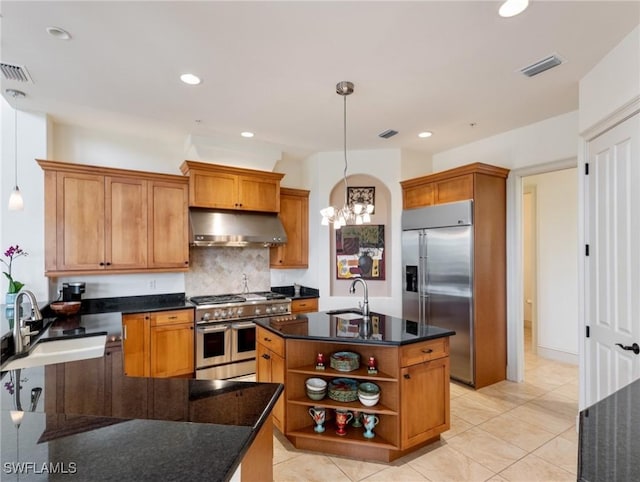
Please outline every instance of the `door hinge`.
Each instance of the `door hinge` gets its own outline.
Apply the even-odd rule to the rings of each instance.
[[[590,328],[588,325],[584,328],[586,328],[586,337],[589,338],[590,336]]]
[[[585,256],[589,256],[589,244],[586,244],[585,247]]]
[[[585,163],[585,175],[589,175],[589,163]]]

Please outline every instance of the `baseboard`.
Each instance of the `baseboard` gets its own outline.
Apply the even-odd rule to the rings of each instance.
[[[578,366],[579,364],[579,358],[578,354],[570,353],[554,349],[538,346],[537,349],[537,355],[540,357],[549,359]]]

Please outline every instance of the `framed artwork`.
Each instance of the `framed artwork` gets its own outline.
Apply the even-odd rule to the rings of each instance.
[[[359,277],[370,280],[385,280],[385,260],[384,225],[348,225],[336,230],[336,279],[350,279]]]
[[[371,204],[375,206],[375,187],[347,187],[347,199],[348,205],[352,206],[355,203]]]

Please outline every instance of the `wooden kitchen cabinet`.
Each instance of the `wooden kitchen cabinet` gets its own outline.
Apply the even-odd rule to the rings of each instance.
[[[189,206],[194,207],[248,211],[271,212],[280,212],[280,181],[285,174],[263,171],[252,170],[192,161],[184,161],[180,168],[183,174],[189,177]]]
[[[136,313],[123,315],[123,334],[124,372],[130,376],[169,377],[192,375],[195,369],[195,354],[194,313],[191,309],[143,313]]]
[[[305,190],[286,188],[280,188],[280,211],[279,216],[287,235],[287,244],[270,248],[270,268],[293,269],[308,268],[309,223],[309,191]]]
[[[187,180],[180,176],[176,176],[49,161],[37,160],[45,173],[45,275],[55,277],[74,274],[125,273],[148,271],[186,271],[188,267],[188,243]]]
[[[284,341],[282,338],[275,336],[270,332],[260,327],[256,327],[256,380],[259,382],[269,382],[285,384],[285,378],[286,374],[284,357]],[[285,400],[286,396],[283,392],[283,394],[276,403],[272,412],[274,425],[284,434],[285,406]]]
[[[295,314],[296,313],[301,313],[318,312],[318,298],[305,298],[303,299],[293,299],[291,303],[291,312]]]
[[[412,209],[431,205],[471,199],[473,224],[473,328],[473,346],[474,388],[480,388],[506,379],[507,348],[506,333],[506,179],[510,170],[481,163],[476,163],[401,182],[403,193],[403,209]]]
[[[401,374],[401,448],[405,449],[425,441],[432,439],[450,428],[449,373],[448,338],[402,348],[401,356],[403,363]],[[417,356],[418,351],[424,356]]]

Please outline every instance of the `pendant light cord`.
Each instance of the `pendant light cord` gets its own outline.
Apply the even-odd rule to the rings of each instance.
[[[347,97],[345,94],[343,97],[343,125],[344,147],[344,167],[343,176],[345,188],[345,206],[348,206],[348,195],[347,172],[348,165],[347,156],[347,112],[346,103]]]
[[[18,175],[18,138],[17,133],[18,129],[17,124],[17,105],[14,109],[14,141],[15,155],[14,184],[14,189],[17,189],[18,185],[17,181]],[[17,97],[14,95],[14,99]]]

